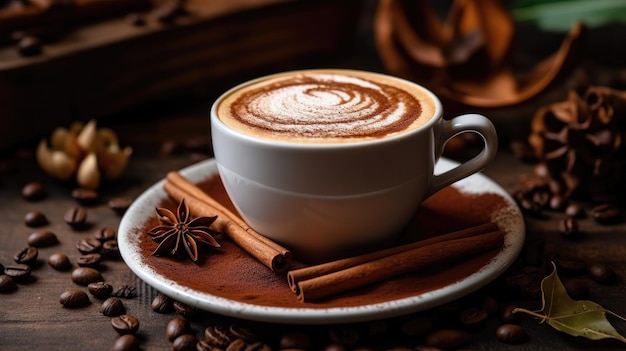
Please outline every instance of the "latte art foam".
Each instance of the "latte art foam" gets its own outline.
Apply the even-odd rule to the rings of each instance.
[[[377,138],[404,131],[415,126],[420,115],[433,113],[424,110],[420,99],[404,87],[392,86],[390,81],[376,80],[366,76],[352,75],[338,71],[309,71],[284,75],[245,87],[235,92],[233,96],[226,99],[221,105],[229,105],[228,112],[221,106],[218,115],[227,125],[231,119],[249,133],[273,139],[294,139],[302,142],[308,139],[330,139]],[[231,118],[223,118],[226,113]]]

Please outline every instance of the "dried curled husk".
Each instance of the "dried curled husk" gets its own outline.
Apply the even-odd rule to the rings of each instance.
[[[116,133],[112,130],[107,128],[98,129],[96,120],[90,120],[86,125],[79,122],[73,123],[69,128],[59,127],[52,132],[48,140],[42,139],[38,145],[36,152],[36,159],[41,168],[48,174],[58,179],[65,181],[75,180],[80,187],[95,189],[99,187],[104,179],[111,180],[119,178],[127,165],[132,153],[132,147],[120,147]]]
[[[531,98],[547,88],[576,56],[584,26],[577,22],[565,37],[559,49],[526,72],[518,72],[513,61],[515,23],[509,11],[501,0],[455,0],[444,21],[431,5],[431,0],[379,0],[374,22],[375,44],[380,57],[387,70],[392,74],[420,83],[447,100],[470,106],[491,108],[515,105]]]
[[[620,194],[621,184],[626,174],[626,148],[623,141],[626,136],[626,92],[602,86],[590,86],[581,94],[571,90],[566,101],[556,102],[538,109],[531,122],[531,133],[528,140],[540,162],[545,164],[551,178],[562,183],[566,190],[566,195],[588,197],[595,200],[616,202]]]

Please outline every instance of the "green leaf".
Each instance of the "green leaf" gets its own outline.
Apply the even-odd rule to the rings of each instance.
[[[576,22],[581,22],[590,27],[596,27],[612,23],[624,23],[626,19],[626,1],[620,0],[551,0],[553,1],[518,0],[514,5],[511,11],[516,21],[533,23],[542,29],[550,31],[565,32],[569,31]]]
[[[513,312],[521,312],[529,314],[539,318],[550,325],[555,329],[573,336],[580,336],[594,340],[609,338],[613,338],[626,343],[626,338],[619,334],[606,318],[606,313],[616,314],[606,310],[601,306],[594,302],[586,300],[574,300],[569,297],[563,284],[557,275],[556,266],[550,275],[543,279],[541,284],[542,292],[542,308],[537,311],[530,311],[523,309],[517,309]]]

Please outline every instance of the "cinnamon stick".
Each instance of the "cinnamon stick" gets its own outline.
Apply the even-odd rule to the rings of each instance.
[[[188,205],[192,214],[196,216],[218,216],[213,225],[232,240],[236,244],[253,257],[277,273],[283,272],[288,269],[292,255],[290,251],[255,231],[251,228],[237,215],[233,213],[177,172],[168,172],[164,186],[166,193],[175,200],[180,202],[184,198]]]
[[[347,268],[318,276],[295,282],[298,286],[298,300],[308,302],[320,299],[357,288],[376,283],[403,274],[434,266],[491,250],[502,246],[504,242],[504,234],[501,230],[492,232],[432,243],[393,254]]]

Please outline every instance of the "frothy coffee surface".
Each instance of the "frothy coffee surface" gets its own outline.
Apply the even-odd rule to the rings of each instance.
[[[375,139],[412,130],[426,123],[435,114],[435,105],[431,98],[420,87],[401,80],[373,73],[344,70],[313,70],[292,72],[272,76],[242,87],[224,98],[217,108],[218,117],[230,127],[251,135],[267,139],[306,143],[346,142],[367,139]]]

